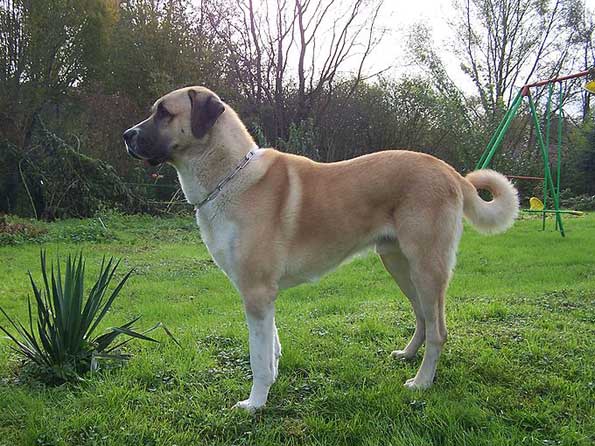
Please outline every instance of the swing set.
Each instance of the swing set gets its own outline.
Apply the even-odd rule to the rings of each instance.
[[[530,208],[522,212],[542,214],[542,230],[545,230],[546,214],[555,214],[555,229],[564,237],[565,233],[561,216],[564,214],[583,215],[578,211],[560,209],[561,152],[562,146],[562,134],[564,113],[562,108],[565,91],[564,85],[565,81],[578,78],[587,77],[587,83],[583,86],[589,93],[595,93],[595,67],[591,69],[568,75],[524,85],[517,94],[509,108],[502,119],[475,168],[480,169],[487,168],[494,155],[498,149],[524,98],[527,98],[532,119],[536,134],[537,144],[540,150],[544,164],[544,178],[539,177],[519,176],[511,175],[507,177],[520,180],[543,180],[543,202],[534,196],[530,200]],[[549,151],[552,107],[555,83],[559,85],[558,91],[557,118],[557,147],[555,163],[555,176],[550,167]],[[545,116],[545,135],[541,129],[540,120],[531,93],[531,89],[547,85],[548,91]],[[547,209],[548,198],[552,199],[553,209]]]

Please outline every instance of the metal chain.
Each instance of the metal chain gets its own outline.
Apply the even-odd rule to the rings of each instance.
[[[208,194],[206,198],[196,205],[194,206],[197,211],[203,206],[209,202],[216,198],[216,197],[227,183],[232,180],[235,175],[241,170],[246,167],[254,155],[255,155],[258,148],[255,148],[250,151],[230,173],[218,183],[214,190]]]

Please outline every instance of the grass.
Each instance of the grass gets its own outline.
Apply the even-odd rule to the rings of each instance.
[[[47,224],[42,246],[52,255],[83,251],[88,260],[89,278],[97,275],[93,268],[104,255],[123,257],[121,272],[133,267],[137,269],[97,333],[140,314],[143,327],[163,321],[182,345],[181,349],[162,334],[160,344],[130,346],[133,357],[125,366],[102,370],[81,384],[47,388],[18,377],[18,362],[5,339],[0,339],[0,445],[329,445],[591,445],[595,440],[595,217],[566,218],[567,239],[552,231],[540,232],[540,221],[533,219],[518,222],[508,234],[483,238],[467,227],[461,244],[458,266],[447,299],[449,339],[441,360],[435,385],[426,392],[409,392],[401,384],[414,375],[420,359],[410,363],[389,359],[389,352],[407,343],[415,324],[409,305],[374,255],[361,257],[315,284],[284,291],[278,300],[277,321],[283,346],[279,379],[273,387],[267,408],[253,416],[228,408],[249,394],[250,382],[246,329],[240,299],[200,242],[192,217],[164,219],[108,215],[99,220],[76,220]],[[0,303],[9,313],[24,318],[29,287],[26,272],[31,269],[35,278],[40,244],[22,242],[0,248]]]

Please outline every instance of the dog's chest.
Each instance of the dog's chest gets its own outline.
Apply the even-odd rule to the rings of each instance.
[[[234,268],[235,262],[235,255],[237,246],[238,236],[237,226],[232,222],[223,218],[208,219],[197,211],[196,220],[200,228],[202,239],[213,259],[219,268],[222,269],[232,282],[236,285],[237,273]]]

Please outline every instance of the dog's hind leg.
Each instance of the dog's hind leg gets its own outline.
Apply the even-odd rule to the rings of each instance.
[[[414,286],[425,322],[425,351],[422,363],[415,377],[408,380],[405,385],[412,389],[423,389],[429,387],[434,380],[437,364],[447,336],[445,316],[445,296],[452,270],[454,266],[456,250],[462,230],[462,221],[456,213],[445,211],[435,220],[442,226],[416,227],[409,227],[407,231],[397,232],[401,249],[409,261],[411,280]]]
[[[444,276],[432,269],[431,262],[422,260],[412,267],[412,279],[418,293],[419,301],[425,320],[425,351],[422,363],[415,377],[407,381],[405,385],[410,388],[428,388],[433,382],[438,361],[447,336],[444,312],[444,301],[447,282]]]
[[[413,336],[407,345],[403,350],[396,350],[391,353],[393,357],[405,359],[410,359],[414,357],[425,340],[425,321],[421,306],[419,302],[416,289],[411,280],[409,262],[400,249],[396,241],[388,241],[377,244],[376,249],[385,267],[410,302],[414,311],[416,320],[416,328]]]

